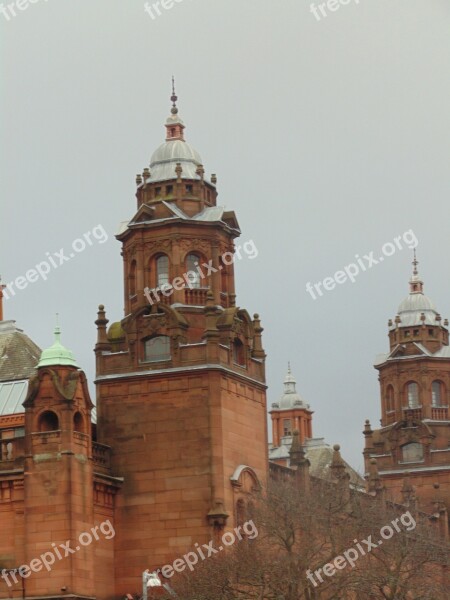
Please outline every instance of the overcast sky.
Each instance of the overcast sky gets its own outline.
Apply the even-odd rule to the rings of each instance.
[[[379,258],[382,246],[411,229],[419,241],[418,252],[425,288],[445,318],[450,314],[449,242],[450,132],[450,3],[446,0],[353,0],[317,20],[307,0],[183,0],[153,19],[140,0],[38,0],[15,15],[0,13],[1,67],[1,200],[0,271],[8,283],[60,250],[70,251],[71,243],[100,224],[110,237],[106,243],[95,243],[6,302],[6,318],[12,318],[43,348],[51,343],[56,311],[60,313],[64,341],[93,381],[94,369],[95,320],[98,303],[105,303],[109,320],[119,320],[123,313],[121,245],[113,238],[119,223],[135,214],[135,175],[148,165],[152,151],[164,140],[164,121],[169,112],[170,76],[176,75],[180,114],[187,125],[186,138],[201,154],[207,173],[218,173],[219,203],[236,211],[242,230],[242,241],[253,240],[259,251],[258,258],[237,263],[237,304],[261,315],[267,354],[268,404],[278,400],[289,359],[301,393],[314,410],[313,434],[342,445],[345,458],[362,470],[363,419],[379,424],[380,404],[374,356],[388,349],[387,322],[407,292],[413,252],[406,247],[349,281],[313,300],[305,284],[320,282],[371,251]]]

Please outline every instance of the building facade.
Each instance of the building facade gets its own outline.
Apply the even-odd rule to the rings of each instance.
[[[450,356],[448,320],[442,318],[431,299],[424,294],[424,285],[418,273],[418,263],[415,257],[413,273],[409,282],[409,295],[401,302],[395,319],[389,321],[389,352],[378,357],[375,366],[379,373],[381,400],[381,428],[373,429],[368,420],[364,426],[365,446],[364,451],[366,474],[373,470],[375,461],[381,484],[385,487],[388,497],[397,502],[413,498],[418,502],[422,510],[432,512],[438,504],[450,508],[450,420],[449,415],[450,375]]]
[[[155,570],[240,524],[252,495],[264,485],[268,474],[265,363],[260,318],[237,306],[233,264],[240,230],[235,214],[217,205],[217,177],[207,177],[199,153],[184,140],[184,128],[173,92],[171,113],[166,123],[166,139],[153,154],[150,167],[137,177],[137,206],[133,217],[116,236],[122,245],[125,317],[109,325],[103,305],[98,310],[96,355],[97,424],[92,424],[94,411],[85,376],[70,352],[62,346],[58,329],[53,346],[42,353],[12,322],[0,321],[0,420],[1,440],[0,475],[0,553],[0,598],[94,598],[106,600],[140,592],[143,570]],[[38,567],[36,560],[47,553],[52,565]]]

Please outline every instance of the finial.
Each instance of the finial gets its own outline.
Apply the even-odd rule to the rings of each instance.
[[[61,331],[59,323],[59,313],[56,313],[55,319],[56,325],[55,323],[55,328],[54,332],[55,342],[60,342]]]
[[[172,97],[171,95],[172,106],[171,113],[175,115],[176,114],[178,113],[178,109],[176,103],[178,99],[175,89],[175,79],[173,75],[172,77]]]
[[[417,259],[416,253],[416,249],[414,248],[413,252],[414,254],[413,267],[413,275],[416,276],[418,275],[418,268],[417,268],[419,263]]]
[[[291,364],[289,360],[288,363],[288,374],[291,374]]]

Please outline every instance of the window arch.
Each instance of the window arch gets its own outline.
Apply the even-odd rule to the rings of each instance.
[[[74,415],[73,420],[74,431],[77,432],[81,433],[85,433],[84,419],[82,415],[78,410]]]
[[[392,385],[388,385],[386,390],[385,401],[386,408],[386,412],[392,412],[395,410],[394,395],[394,389]]]
[[[420,406],[419,401],[419,385],[415,382],[409,382],[407,385],[407,402],[409,408],[417,408]]]
[[[131,263],[130,267],[129,276],[129,295],[131,296],[135,296],[136,294],[136,275],[137,265],[135,260],[134,259]]]
[[[186,257],[186,271],[187,277],[190,283],[190,287],[195,288],[201,288],[201,276],[198,270],[198,266],[200,261],[200,257],[194,253],[189,253]]]
[[[46,432],[55,431],[59,430],[59,420],[57,414],[52,411],[45,411],[39,416],[38,425],[38,432]]]
[[[154,336],[144,341],[144,362],[151,362],[166,361],[171,359],[170,346],[170,338],[167,336]]]
[[[245,353],[245,346],[239,338],[235,338],[233,345],[233,359],[234,363],[240,366],[246,366]]]
[[[442,407],[445,403],[443,400],[445,396],[445,389],[443,384],[440,380],[436,380],[432,382],[432,407]]]
[[[156,259],[156,287],[160,288],[165,285],[169,285],[169,259],[167,255],[161,254]]]
[[[423,448],[422,444],[417,442],[412,442],[402,446],[402,462],[419,462],[423,461],[424,457]]]

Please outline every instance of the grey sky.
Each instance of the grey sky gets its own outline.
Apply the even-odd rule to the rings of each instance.
[[[109,318],[117,321],[123,315],[121,246],[113,237],[119,223],[135,212],[135,175],[148,165],[150,155],[164,138],[163,124],[169,110],[170,76],[176,74],[180,113],[187,126],[186,137],[201,154],[207,171],[219,174],[220,203],[236,211],[243,232],[241,241],[253,239],[259,250],[258,258],[237,263],[238,304],[261,315],[268,361],[269,405],[281,394],[287,360],[291,360],[299,391],[315,410],[314,434],[342,444],[344,456],[357,468],[362,468],[363,422],[368,417],[377,425],[380,414],[377,374],[372,365],[375,354],[387,350],[387,322],[406,293],[412,252],[404,249],[358,277],[355,283],[345,283],[314,301],[305,290],[306,282],[319,282],[371,250],[378,256],[382,245],[412,228],[419,240],[418,255],[426,289],[444,317],[450,315],[449,241],[450,89],[450,6],[447,0],[353,0],[318,23],[305,0],[184,0],[153,21],[139,0],[40,0],[9,21],[0,13],[2,58],[0,271],[7,283],[100,224],[110,233],[108,243],[93,245],[6,303],[6,318],[14,318],[42,348],[51,343],[55,312],[60,311],[64,343],[74,351],[82,368],[93,378],[96,308],[103,301]]]

